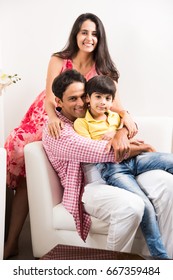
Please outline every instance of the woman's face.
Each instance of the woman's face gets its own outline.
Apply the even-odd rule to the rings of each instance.
[[[80,51],[82,51],[90,53],[94,51],[98,42],[96,26],[96,24],[90,20],[85,20],[81,26],[81,28],[77,35],[77,44],[79,48]]]

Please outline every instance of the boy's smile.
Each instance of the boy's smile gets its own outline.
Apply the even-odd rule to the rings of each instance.
[[[106,112],[111,108],[112,104],[112,95],[110,94],[103,94],[95,92],[90,95],[92,96],[87,95],[86,100],[89,104],[89,109],[92,116],[96,119],[106,119],[106,117],[105,112]]]

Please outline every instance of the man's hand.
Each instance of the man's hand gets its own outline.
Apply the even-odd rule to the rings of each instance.
[[[140,139],[132,138],[133,139],[129,139],[130,143],[130,144],[134,144],[139,146],[140,145],[144,143],[144,140]]]
[[[138,155],[144,152],[156,152],[156,149],[152,146],[149,144],[147,144],[143,142],[142,141],[140,145],[138,141],[138,144],[134,143],[131,143],[130,146],[130,152],[128,158],[130,158]]]
[[[128,138],[128,132],[126,128],[121,128],[123,129],[118,130],[115,135],[113,139],[111,140],[111,146],[113,147],[115,156],[115,162],[118,163],[119,163],[125,159],[129,157],[130,151],[130,142]],[[109,142],[107,146],[109,146],[110,144]]]

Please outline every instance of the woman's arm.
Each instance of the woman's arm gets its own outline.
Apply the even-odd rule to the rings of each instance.
[[[113,105],[111,109],[111,110],[116,112],[120,115],[121,119],[121,127],[126,126],[128,130],[128,137],[131,138],[132,138],[137,134],[138,130],[136,123],[133,120],[129,113],[123,107],[121,103],[118,91],[118,89],[117,89],[114,101],[113,100]],[[118,87],[116,83],[116,88]]]
[[[60,131],[63,127],[63,123],[60,121],[55,112],[55,108],[56,106],[54,93],[52,91],[52,85],[53,81],[60,73],[62,68],[63,62],[63,60],[62,59],[58,57],[52,56],[49,62],[48,66],[46,84],[46,92],[45,105],[45,109],[48,115],[49,121],[48,119],[48,124],[49,132],[52,137],[57,138],[60,133]]]

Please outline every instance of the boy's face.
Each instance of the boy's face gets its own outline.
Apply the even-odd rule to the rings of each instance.
[[[86,112],[86,96],[84,92],[84,84],[80,82],[73,82],[73,83],[69,85],[65,92],[64,91],[62,100],[57,97],[56,98],[57,106],[61,107],[61,113],[65,116],[72,121],[79,117],[84,117]]]
[[[93,116],[98,116],[102,115],[106,112],[112,107],[113,99],[111,94],[103,94],[96,92],[92,93],[90,97],[87,93],[86,102],[90,104],[90,111]]]

